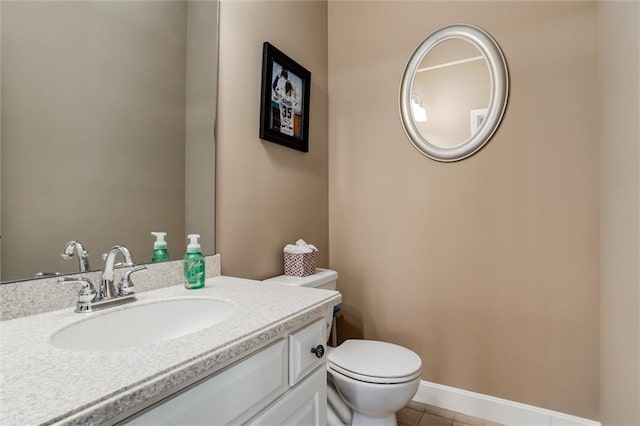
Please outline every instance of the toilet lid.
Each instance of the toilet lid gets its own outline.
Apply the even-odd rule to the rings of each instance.
[[[408,381],[420,376],[422,363],[420,357],[412,351],[401,346],[385,342],[366,340],[347,340],[329,354],[328,359],[329,367],[335,371],[355,379],[372,383],[400,383]]]

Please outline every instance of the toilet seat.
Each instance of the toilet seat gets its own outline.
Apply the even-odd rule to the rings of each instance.
[[[335,372],[359,381],[376,384],[392,384],[408,382],[420,376],[421,372],[421,358],[411,350],[391,343],[367,340],[347,340],[328,355],[328,367]]]
[[[362,382],[372,384],[378,384],[382,385],[391,384],[400,384],[408,382],[420,377],[421,372],[418,372],[413,375],[404,377],[384,378],[361,375],[345,369],[341,368],[329,363],[328,367],[331,372],[337,373],[349,378]]]

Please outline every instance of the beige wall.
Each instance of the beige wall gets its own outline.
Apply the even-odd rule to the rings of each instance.
[[[423,360],[423,379],[591,418],[598,418],[599,383],[599,223],[596,46],[596,3],[563,2],[330,2],[328,15],[330,115],[330,267],[339,271],[338,289],[343,293],[344,321],[339,325],[347,335],[386,340],[417,350]],[[512,88],[504,122],[491,142],[477,154],[459,163],[443,164],[424,157],[408,142],[400,122],[397,97],[403,68],[416,45],[431,32],[449,23],[466,22],[487,30],[500,43],[509,66]]]
[[[2,235],[2,171],[2,135],[1,129],[0,131],[0,282],[2,275]],[[1,65],[2,51],[2,44],[0,39],[0,107],[1,109],[2,89],[2,69]],[[1,39],[2,27],[2,3],[0,0],[0,37]],[[0,129],[2,128],[2,115],[0,112]]]
[[[3,2],[2,29],[2,280],[31,276],[38,271],[77,271],[76,259],[65,262],[59,256],[67,240],[78,239],[87,245],[93,268],[101,268],[100,254],[116,243],[128,244],[138,262],[150,261],[153,238],[148,233],[153,230],[168,231],[171,254],[180,256],[183,249],[184,221],[185,46],[186,6],[181,2]]]
[[[598,43],[600,127],[601,272],[600,334],[601,338],[600,391],[601,419],[605,426],[634,426],[640,424],[640,247],[640,193],[640,152],[639,105],[640,91],[639,44],[640,6],[638,2],[598,2]]]
[[[188,1],[187,6],[186,62],[186,110],[185,133],[185,228],[186,234],[197,233],[201,235],[200,243],[204,253],[213,253],[215,245],[214,227],[215,223],[215,140],[214,136],[217,94],[217,40],[218,36],[217,15],[217,1]],[[186,245],[186,240],[182,240],[182,245]]]
[[[261,279],[283,273],[282,248],[302,237],[319,248],[318,266],[328,266],[328,256],[327,73],[327,26],[325,1],[243,1],[223,0],[220,5],[220,33],[218,129],[216,192],[216,249],[222,256],[222,274]],[[269,41],[312,73],[309,139],[309,153],[304,153],[259,139],[258,133],[262,55],[262,44]]]

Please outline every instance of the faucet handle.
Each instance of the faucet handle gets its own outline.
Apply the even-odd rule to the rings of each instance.
[[[78,299],[76,308],[75,312],[89,312],[93,309],[91,307],[91,303],[97,296],[97,292],[93,284],[90,279],[83,277],[63,277],[58,279],[58,283],[80,283],[84,285],[80,290],[78,294]]]
[[[120,281],[118,285],[118,292],[119,296],[124,296],[129,295],[134,293],[133,288],[134,286],[131,280],[131,274],[147,269],[146,265],[139,265],[124,274]]]
[[[36,278],[53,277],[61,275],[61,273],[57,272],[37,272],[35,276]]]

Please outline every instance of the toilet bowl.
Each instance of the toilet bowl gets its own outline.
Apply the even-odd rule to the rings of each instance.
[[[347,405],[353,410],[351,425],[368,425],[377,426],[396,425],[396,413],[408,403],[418,390],[421,372],[421,359],[417,354],[403,347],[390,343],[366,340],[347,340],[328,355],[328,371],[338,392]]]
[[[397,426],[396,413],[412,399],[419,387],[422,363],[420,357],[411,350],[391,343],[368,340],[347,340],[337,347],[329,350],[327,358],[327,371],[340,397],[353,412],[351,418],[351,425],[384,426]],[[263,282],[335,290],[337,275],[335,271],[317,268],[314,275],[303,277],[278,276]],[[327,314],[326,336],[328,340],[334,315]]]

